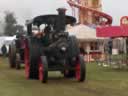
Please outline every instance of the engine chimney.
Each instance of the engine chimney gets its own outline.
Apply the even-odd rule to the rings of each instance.
[[[66,20],[65,16],[66,10],[65,8],[59,8],[57,9],[58,13],[58,16],[56,24],[56,31],[60,32],[61,31],[65,31],[66,24]]]

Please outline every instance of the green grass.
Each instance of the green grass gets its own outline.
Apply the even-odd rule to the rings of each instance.
[[[58,73],[53,72],[55,73],[50,72],[49,75],[49,80],[47,84],[42,84],[40,81],[36,80],[26,80],[23,68],[22,70],[9,69],[7,59],[1,58],[0,59],[0,96],[128,96],[128,70],[116,70],[108,68],[104,68],[96,65],[97,64],[88,64],[87,67],[87,79],[85,82],[81,83],[79,83],[74,80],[70,79],[71,80],[62,78],[62,75]]]

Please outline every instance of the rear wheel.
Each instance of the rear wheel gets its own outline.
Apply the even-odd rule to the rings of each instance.
[[[85,63],[83,57],[84,56],[79,55],[81,56],[78,56],[76,63],[75,71],[76,75],[75,73],[76,76],[75,76],[78,81],[83,82],[85,80],[86,76],[86,68]]]
[[[25,67],[26,77],[29,79],[38,79],[39,78],[38,75],[39,71],[38,73],[38,62],[40,58],[39,46],[38,42],[34,42],[36,41],[32,38],[31,38],[27,40],[26,41],[25,56],[24,55],[25,59]]]
[[[37,60],[33,60],[33,57],[30,57],[30,61],[29,72],[29,79],[38,79],[38,61]]]
[[[29,54],[29,50],[28,41],[26,39],[24,52],[24,57],[25,69],[25,74],[27,79],[29,79],[29,75],[30,65]]]
[[[15,43],[14,45],[13,43],[9,45],[9,60],[10,68],[15,68],[16,66],[16,48]]]
[[[40,57],[39,49],[39,45],[38,44],[34,44],[36,43],[31,41],[29,47],[30,47],[29,50],[30,48],[29,53],[30,51],[29,56],[30,56],[29,61],[30,62],[29,69],[29,78],[32,79],[38,79],[38,64]]]
[[[43,82],[41,83],[46,83],[48,79],[48,64],[46,56],[41,56],[39,63],[39,80]]]

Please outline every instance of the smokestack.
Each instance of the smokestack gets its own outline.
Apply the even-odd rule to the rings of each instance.
[[[30,20],[26,20],[27,32],[28,35],[32,35],[32,21]]]
[[[57,27],[56,25],[56,31],[65,31],[66,24],[65,20],[66,21],[65,15],[66,11],[66,9],[64,8],[59,8],[57,9],[58,13],[57,24],[56,23]]]

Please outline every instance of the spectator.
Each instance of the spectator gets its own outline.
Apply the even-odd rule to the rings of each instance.
[[[6,45],[4,44],[1,49],[3,56],[6,56],[7,50]]]

